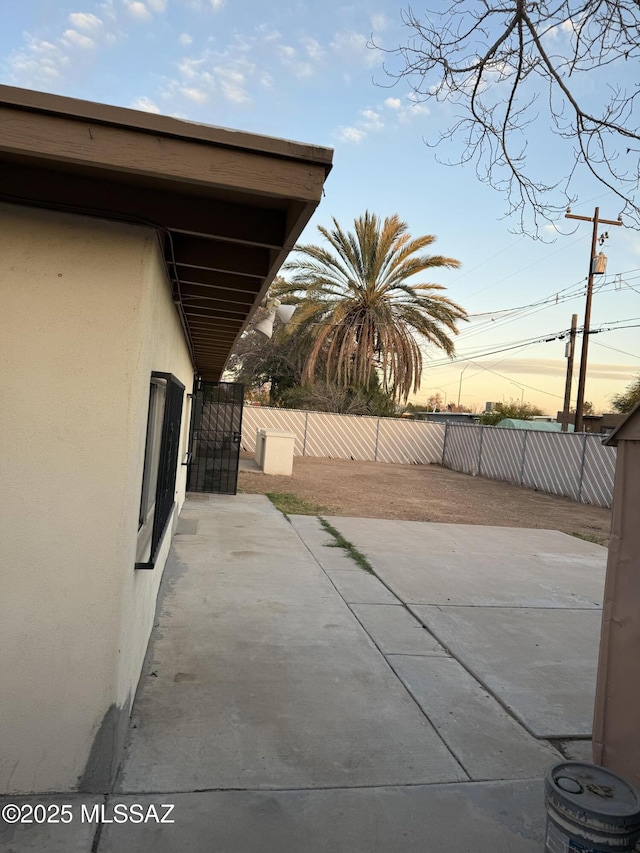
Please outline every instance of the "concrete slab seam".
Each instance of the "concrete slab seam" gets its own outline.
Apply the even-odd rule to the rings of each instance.
[[[103,828],[104,824],[99,820],[97,823],[90,850],[90,853],[98,853],[99,846]],[[105,794],[102,798],[102,808],[106,809],[109,794]]]
[[[537,741],[549,742],[548,738],[541,737],[533,731],[511,706],[506,703],[500,696],[496,695],[490,687],[472,668],[459,658],[441,638],[412,607],[421,605],[415,602],[408,604],[400,599],[401,603],[413,617],[417,619],[451,657],[459,663],[463,668],[489,695],[493,697],[508,715],[531,736]],[[373,573],[384,586],[397,598],[395,592],[383,579],[378,576],[373,566]],[[430,604],[442,612],[448,607],[453,607],[458,605],[452,605]],[[589,612],[592,608],[561,608],[565,610],[575,610],[579,612]],[[572,735],[561,735],[555,737],[562,739],[571,739]],[[409,525],[420,524],[423,522],[402,522]],[[546,532],[559,533],[559,531],[543,531]],[[569,538],[567,534],[560,534],[561,536]],[[547,608],[532,608],[527,609],[549,609]],[[512,530],[512,528],[499,528],[507,530]],[[474,605],[465,605],[472,608]]]
[[[467,777],[468,782],[473,780],[471,776],[458,757],[444,739],[438,729],[429,718],[413,693],[395,670],[376,641],[350,605],[341,594],[339,589],[304,540],[300,533],[296,530],[300,539],[338,593],[353,616],[364,631],[385,662],[389,669],[410,697],[426,720],[427,720],[445,748],[452,756]],[[397,598],[393,592],[383,580],[372,570],[371,574]],[[399,599],[399,605],[408,611],[407,605]],[[424,629],[431,633],[426,625]],[[424,625],[423,620],[417,620]]]
[[[503,709],[514,721],[528,732],[535,740],[548,742],[548,738],[541,738],[533,732],[508,704],[490,688],[488,684],[474,672],[472,668],[459,658],[455,654],[452,650],[424,620],[420,615],[412,610],[412,605],[405,605],[411,614],[425,627],[452,658],[457,661],[470,676],[481,685],[483,689],[493,697]],[[441,612],[443,606],[439,605],[435,605]]]
[[[509,779],[474,779],[470,778],[445,782],[441,781],[411,781],[400,783],[390,783],[342,785],[320,785],[308,787],[303,786],[287,788],[277,787],[220,787],[184,789],[136,791],[113,792],[105,796],[109,798],[120,798],[161,797],[196,794],[217,793],[239,793],[260,794],[335,791],[347,791],[393,789],[402,790],[406,788],[418,788],[427,787],[440,788],[471,784],[495,784],[515,782],[522,783],[529,782],[540,783],[540,776],[533,776],[515,780]]]
[[[412,601],[410,606],[436,607],[442,611],[448,608],[465,609],[474,609],[480,607],[487,610],[494,609],[533,610],[553,610],[564,611],[591,612],[597,608],[591,607],[569,607],[561,606],[555,607],[527,604],[466,604],[452,603],[454,604],[440,603],[436,603],[428,601]]]

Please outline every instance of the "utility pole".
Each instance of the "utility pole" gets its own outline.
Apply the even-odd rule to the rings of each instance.
[[[590,329],[590,321],[593,285],[594,267],[596,258],[597,230],[599,224],[618,226],[623,224],[620,216],[617,221],[599,219],[599,207],[596,207],[593,218],[575,215],[568,210],[564,217],[579,220],[592,222],[593,226],[586,302],[580,367],[578,385],[575,422],[575,432],[581,432],[583,428],[583,412],[589,337]]]
[[[567,370],[565,390],[561,431],[568,432],[570,402],[575,349],[575,344],[578,316],[577,314],[572,314],[570,337],[567,347]]]

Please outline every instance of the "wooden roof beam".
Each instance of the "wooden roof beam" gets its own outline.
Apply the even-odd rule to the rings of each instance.
[[[180,280],[189,278],[189,274],[183,275],[181,267],[198,268],[226,272],[234,271],[241,275],[262,278],[266,276],[271,265],[271,251],[262,247],[247,246],[183,234],[173,234],[168,259],[178,265],[178,275]]]

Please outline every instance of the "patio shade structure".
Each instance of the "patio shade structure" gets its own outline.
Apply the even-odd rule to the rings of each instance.
[[[172,118],[0,85],[0,199],[7,202],[44,207],[153,227],[157,232],[174,298],[197,374],[206,380],[219,380],[231,350],[319,202],[332,159],[331,149],[178,120]]]

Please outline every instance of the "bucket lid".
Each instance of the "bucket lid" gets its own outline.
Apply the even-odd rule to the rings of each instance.
[[[640,828],[640,795],[629,783],[619,776],[604,768],[588,763],[572,761],[565,761],[552,766],[546,775],[545,786],[547,796],[552,803],[565,811],[581,813],[587,817],[601,820],[611,825],[626,829]]]

